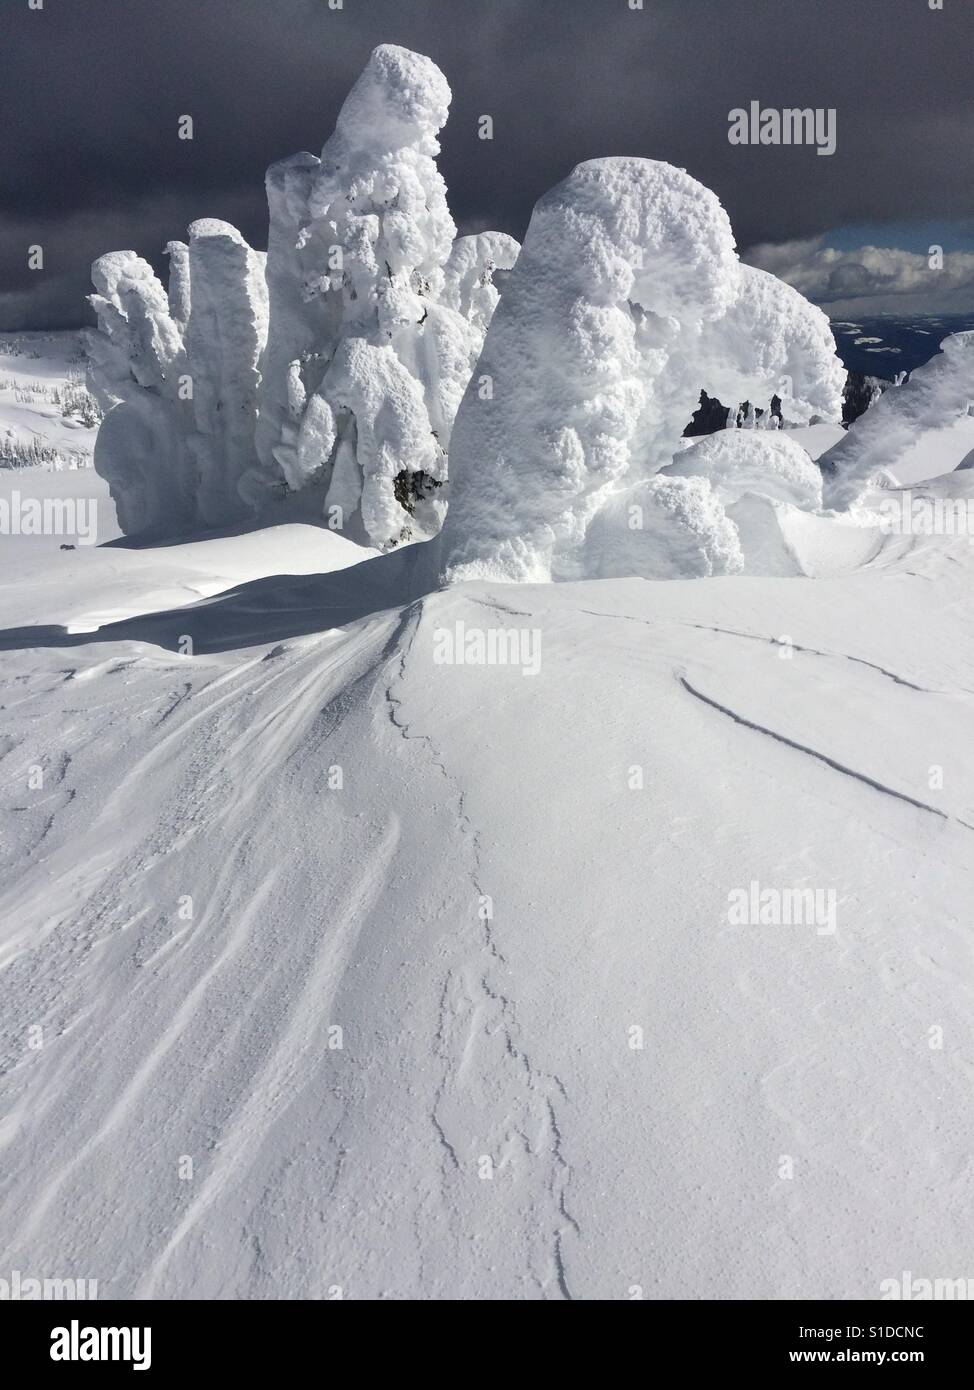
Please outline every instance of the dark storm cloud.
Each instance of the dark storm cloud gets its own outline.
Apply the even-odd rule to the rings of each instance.
[[[974,16],[969,0],[945,0],[942,12],[919,0],[648,0],[634,12],[626,0],[346,0],[340,12],[323,0],[46,0],[39,12],[22,0],[2,0],[4,137],[0,184],[0,327],[77,324],[93,256],[127,244],[160,264],[160,249],[196,216],[218,216],[236,222],[256,246],[266,244],[262,174],[268,162],[303,148],[319,151],[348,88],[377,42],[398,42],[432,55],[447,75],[455,95],[441,160],[455,218],[464,230],[490,225],[522,237],[534,200],[582,159],[608,154],[639,154],[679,164],[717,191],[732,217],[740,245],[800,239],[849,223],[970,219],[974,210],[974,118],[969,95]],[[770,107],[836,108],[838,152],[821,158],[810,148],[736,147],[727,143],[728,112],[755,99]],[[496,122],[493,143],[477,139],[477,118],[487,112]],[[27,246],[45,246],[45,271],[27,270]],[[177,140],[178,116],[192,114],[196,139]]]

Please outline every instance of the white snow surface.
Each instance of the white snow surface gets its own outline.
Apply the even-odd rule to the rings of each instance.
[[[966,1275],[974,1231],[973,1121],[969,1102],[974,966],[969,929],[974,822],[972,548],[966,537],[892,536],[796,511],[818,553],[820,578],[607,579],[539,586],[474,582],[429,594],[416,585],[421,548],[375,556],[318,527],[289,527],[171,547],[58,549],[52,537],[0,539],[3,707],[0,927],[0,1267],[98,1279],[100,1297],[318,1297],[552,1299],[706,1297],[876,1297],[888,1277]],[[835,933],[810,925],[732,925],[727,896],[752,884],[835,892]],[[538,667],[441,663],[435,653],[456,629],[531,641]],[[925,486],[924,495],[974,498],[974,475],[964,470]],[[861,547],[830,556],[819,530]]]

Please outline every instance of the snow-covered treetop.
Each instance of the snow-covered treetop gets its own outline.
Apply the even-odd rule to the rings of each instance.
[[[495,270],[508,271],[513,267],[521,248],[514,238],[499,232],[489,231],[460,237],[455,240],[445,270],[441,303],[457,312],[472,323],[482,332],[486,330],[499,300],[499,293],[494,278]]]
[[[150,265],[132,250],[105,253],[92,264],[92,280],[97,292],[89,298],[97,317],[100,334],[87,333],[87,342],[95,365],[95,389],[103,391],[103,403],[108,405],[119,384],[134,378],[143,388],[158,388],[167,378],[182,355],[182,339],[178,326],[171,317],[167,293]]]
[[[708,380],[706,390],[724,400],[766,400],[769,383],[780,399],[785,420],[792,424],[807,424],[815,415],[829,421],[840,421],[846,371],[838,357],[828,316],[791,286],[771,274],[751,266],[740,265],[740,293],[728,312],[713,328],[707,354]]]
[[[634,158],[603,158],[583,163],[536,204],[523,250],[530,270],[547,261],[549,277],[557,277],[563,299],[580,293],[593,302],[637,305],[653,314],[701,320],[721,317],[737,297],[739,270],[731,224],[716,195],[683,171],[663,162]]]
[[[301,227],[297,247],[321,261],[319,278],[309,283],[306,292],[322,294],[342,284],[345,322],[368,321],[378,311],[389,334],[397,324],[416,320],[416,294],[438,295],[457,229],[448,210],[445,184],[434,160],[440,148],[435,136],[446,120],[451,94],[446,79],[431,59],[393,45],[377,47],[341,110],[334,135],[326,143],[308,190],[306,210],[298,210]],[[341,267],[335,276],[334,247],[341,248]]]
[[[364,70],[343,104],[336,122],[336,136],[326,144],[322,154],[323,161],[333,152],[336,137],[351,148],[370,149],[380,154],[413,146],[432,157],[440,151],[436,136],[446,122],[452,94],[444,74],[430,58],[399,46],[384,43],[373,51]]]
[[[341,110],[334,135],[325,144],[320,161],[307,154],[271,167],[267,182],[271,216],[267,277],[270,294],[270,332],[264,361],[257,443],[263,469],[283,476],[290,490],[317,493],[330,514],[354,519],[371,545],[386,546],[436,533],[445,507],[434,494],[445,481],[452,423],[498,298],[492,271],[512,265],[520,247],[510,238],[494,232],[458,240],[435,157],[451,94],[446,79],[430,59],[387,44],[376,50]]]

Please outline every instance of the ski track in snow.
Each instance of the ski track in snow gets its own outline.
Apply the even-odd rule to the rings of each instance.
[[[705,694],[693,686],[683,674],[677,673],[678,681],[686,691],[700,701],[733,720],[736,724],[762,734],[786,746],[817,760],[840,774],[853,778],[877,791],[945,820],[950,819],[943,810],[909,796],[839,762],[830,756],[753,721]],[[969,830],[974,828],[961,821]]]
[[[777,637],[770,637],[727,628],[716,627],[703,624],[691,624],[701,630],[757,641],[766,642],[781,648],[787,647],[797,652],[839,660],[850,661],[876,671],[897,684],[921,693],[932,694],[944,694],[948,692],[917,684],[876,663],[844,653],[826,652]],[[974,693],[969,691],[963,693]]]

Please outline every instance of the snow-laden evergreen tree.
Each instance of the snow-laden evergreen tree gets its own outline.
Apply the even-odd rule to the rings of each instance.
[[[108,412],[96,442],[95,466],[108,480],[123,531],[184,531],[201,525],[222,526],[248,516],[247,483],[255,471],[256,390],[267,331],[267,299],[262,255],[252,250],[231,225],[206,218],[189,227],[189,244],[170,242],[170,290],[168,294],[148,264],[131,251],[110,253],[94,263],[93,278],[97,293],[91,297],[99,328],[87,334],[90,383],[100,403]]]
[[[483,577],[535,581],[605,573],[607,547],[635,563],[653,550],[632,534],[663,510],[698,538],[712,525],[712,543],[688,544],[698,574],[740,567],[719,502],[707,498],[708,480],[671,479],[664,487],[653,479],[672,460],[702,388],[726,400],[781,398],[787,420],[839,419],[844,375],[825,315],[773,277],[740,265],[729,220],[715,195],[683,171],[656,161],[617,157],[584,163],[537,203],[522,250],[488,330],[477,374],[493,380],[492,395],[468,388],[454,426],[449,513],[441,541],[444,573],[451,579]],[[660,573],[656,555],[638,572]]]
[[[308,490],[330,516],[337,512],[351,533],[380,547],[436,533],[445,505],[437,493],[447,476],[447,456],[455,413],[480,351],[484,331],[497,301],[492,270],[512,266],[519,248],[511,238],[492,233],[457,239],[436,157],[451,95],[446,79],[430,59],[391,44],[378,47],[346,100],[319,161],[305,153],[271,167],[266,180],[272,221],[268,257],[271,328],[262,386],[258,449],[269,477],[278,471],[292,490]]]
[[[96,292],[91,299],[99,329],[86,332],[89,386],[106,414],[96,440],[94,463],[109,485],[122,530],[129,534],[164,528],[176,534],[197,522],[196,470],[188,439],[193,431],[192,404],[180,395],[179,381],[188,375],[182,326],[172,317],[168,295],[149,264],[130,250],[100,256],[91,269]]]

